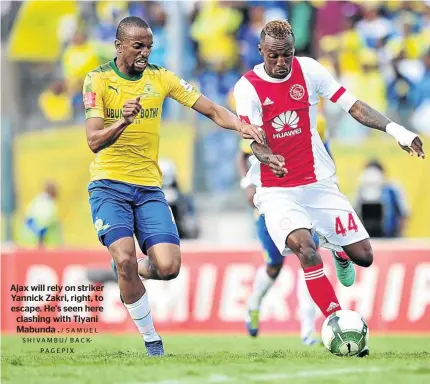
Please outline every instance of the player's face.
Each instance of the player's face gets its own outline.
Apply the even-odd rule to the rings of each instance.
[[[281,40],[275,39],[267,35],[259,47],[260,53],[264,57],[265,69],[268,75],[274,78],[281,79],[286,77],[290,73],[293,59],[294,57],[294,37],[290,36],[286,39]]]
[[[118,57],[125,66],[127,71],[130,75],[142,73],[146,68],[153,44],[153,35],[150,28],[131,27],[127,32],[122,40],[116,40],[115,44],[118,53]]]

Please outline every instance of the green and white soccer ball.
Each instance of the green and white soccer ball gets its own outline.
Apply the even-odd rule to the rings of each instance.
[[[368,325],[359,313],[351,310],[340,310],[327,317],[323,324],[321,333],[323,343],[328,350],[333,354],[339,356],[355,356],[364,350],[368,344],[369,334]]]

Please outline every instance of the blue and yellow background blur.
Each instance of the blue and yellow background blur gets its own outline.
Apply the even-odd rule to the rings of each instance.
[[[338,1],[213,1],[172,2],[112,1],[79,2],[75,1],[2,1],[1,15],[2,63],[2,241],[21,244],[20,231],[28,204],[41,191],[46,180],[54,180],[58,187],[58,217],[61,224],[61,239],[55,244],[67,246],[97,246],[98,242],[91,219],[87,191],[89,176],[88,168],[93,156],[86,143],[81,88],[86,73],[115,56],[114,42],[117,23],[127,15],[141,16],[150,23],[154,36],[154,48],[149,61],[174,71],[198,87],[206,96],[233,110],[231,93],[233,86],[243,73],[261,61],[257,48],[260,30],[268,20],[288,18],[296,36],[296,54],[311,56],[319,60],[352,93],[395,121],[418,133],[424,141],[424,150],[430,151],[430,3],[426,1]],[[246,242],[255,235],[250,231],[240,231],[226,240],[226,231],[211,230],[211,225],[236,220],[238,229],[250,219],[245,197],[239,187],[239,177],[235,167],[239,137],[234,133],[221,130],[205,118],[168,100],[164,107],[160,155],[171,159],[176,164],[180,186],[194,195],[202,222],[209,229],[202,231],[203,240]],[[411,212],[403,235],[413,238],[430,238],[430,160],[411,158],[388,136],[361,126],[329,102],[325,102],[322,109],[342,191],[353,201],[364,165],[371,159],[379,159],[386,169],[388,178],[402,186]]]

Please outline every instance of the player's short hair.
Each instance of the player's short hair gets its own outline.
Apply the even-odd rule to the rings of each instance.
[[[287,20],[278,20],[274,21],[271,21],[266,24],[262,30],[260,36],[260,41],[264,41],[265,37],[269,36],[275,39],[280,40],[286,39],[289,35],[290,36],[294,37],[293,31],[291,26]]]
[[[125,31],[129,28],[132,27],[136,27],[148,29],[150,28],[148,23],[144,20],[138,17],[133,16],[129,16],[121,20],[118,25],[116,32],[116,39],[121,40],[124,36]]]

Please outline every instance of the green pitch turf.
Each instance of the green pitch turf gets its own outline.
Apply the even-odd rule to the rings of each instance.
[[[177,336],[165,335],[164,342],[167,356],[163,358],[147,358],[139,335],[95,336],[90,344],[23,344],[20,336],[2,336],[2,363],[1,382],[19,384],[137,384],[144,383],[159,384],[276,383],[331,383],[362,384],[366,383],[389,384],[401,384],[430,383],[430,337],[370,337],[371,356],[364,359],[334,357],[322,347],[302,347],[297,337],[268,336],[252,339],[245,336]],[[74,353],[52,354],[40,353],[40,348],[74,348]]]

